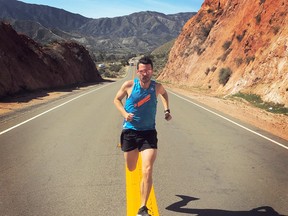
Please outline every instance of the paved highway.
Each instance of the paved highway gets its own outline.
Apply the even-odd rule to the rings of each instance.
[[[93,86],[69,96],[25,112],[0,123],[0,215],[15,216],[114,216],[126,216],[125,167],[122,152],[117,146],[121,129],[122,119],[113,103],[114,96],[124,80]],[[263,216],[288,215],[288,147],[288,142],[233,119],[227,120],[226,116],[211,109],[196,105],[193,100],[169,92],[173,120],[166,122],[163,117],[163,108],[160,101],[157,117],[157,126],[159,138],[159,150],[154,173],[154,187],[160,216],[188,215],[211,216]],[[130,77],[133,70],[129,68]]]

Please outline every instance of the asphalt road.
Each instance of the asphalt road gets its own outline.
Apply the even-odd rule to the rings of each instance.
[[[114,216],[126,216],[125,179],[125,170],[122,152],[117,146],[121,129],[122,118],[114,106],[113,99],[124,80],[93,86],[66,97],[27,111],[0,123],[0,215],[15,216]],[[189,99],[169,93],[173,119],[169,122],[164,121],[163,108],[159,99],[157,126],[159,142],[159,149],[154,172],[154,187],[160,216],[187,215],[210,216],[263,216],[288,215],[288,148],[288,142],[233,119],[238,125],[218,115],[199,106]]]

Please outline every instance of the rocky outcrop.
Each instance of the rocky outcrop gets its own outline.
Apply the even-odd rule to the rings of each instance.
[[[88,52],[84,47],[74,43],[60,43],[56,42],[46,46],[42,46],[26,36],[17,34],[15,30],[8,24],[0,23],[0,30],[0,97],[16,94],[25,91],[32,91],[42,89],[48,89],[68,86],[83,83],[101,81],[102,79],[97,70],[95,65]]]
[[[256,94],[261,96],[264,101],[288,105],[288,17],[287,13],[288,3],[286,0],[259,0],[255,1],[245,0],[205,0],[197,15],[193,17],[185,24],[170,53],[168,63],[158,79],[168,82],[207,90],[208,93],[215,95],[227,95],[239,92]]]

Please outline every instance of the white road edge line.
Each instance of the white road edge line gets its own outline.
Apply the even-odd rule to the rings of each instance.
[[[288,150],[288,147],[283,144],[280,143],[263,135],[248,128],[231,120],[230,119],[223,116],[217,113],[202,106],[187,99],[171,91],[167,90],[170,93],[190,103],[194,104],[194,105],[199,107],[213,114],[218,116],[219,117],[224,119],[229,122],[234,124],[246,130],[263,138],[269,141],[274,143],[275,144]]]
[[[114,84],[115,83],[111,83],[106,85],[105,85],[96,89],[94,89],[85,93],[82,94],[61,104],[50,109],[31,118],[16,125],[5,130],[1,132],[0,131],[0,136],[14,129],[31,121],[35,119],[52,111],[65,105],[69,103],[86,95],[99,90],[112,84]]]

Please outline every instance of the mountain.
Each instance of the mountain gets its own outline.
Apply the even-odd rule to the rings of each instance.
[[[29,4],[20,1],[14,0],[0,0],[0,17],[5,19],[9,19],[31,21],[38,22],[43,26],[47,28],[58,28],[64,31],[70,31],[79,28],[84,24],[90,20],[90,19],[80,15],[76,14],[70,13],[64,10],[46,6],[41,5]]]
[[[80,15],[71,13],[64,10],[42,5],[28,4],[15,0],[0,0],[0,17],[4,20],[8,20],[17,31],[25,34],[39,42],[44,44],[54,40],[73,40],[83,45],[94,53],[105,53],[120,54],[148,52],[178,36],[183,26],[195,13],[182,13],[170,15],[166,15],[161,13],[148,11],[136,13],[126,16],[111,18],[107,18],[93,19],[84,17]]]
[[[288,2],[285,0],[259,0],[255,1],[245,0],[240,1],[222,0],[205,0],[196,16],[192,17],[185,25],[171,50],[167,64],[158,79],[164,81],[176,84],[200,89],[208,94],[220,96],[234,94],[240,92],[244,94],[254,94],[259,96],[265,101],[288,106],[288,9]]]
[[[84,47],[73,42],[55,42],[45,46],[40,45],[25,35],[20,35],[9,25],[0,22],[0,69],[0,98],[10,95],[14,95],[23,92],[64,87],[85,83],[103,81],[97,70],[95,64],[91,58],[88,51]]]

